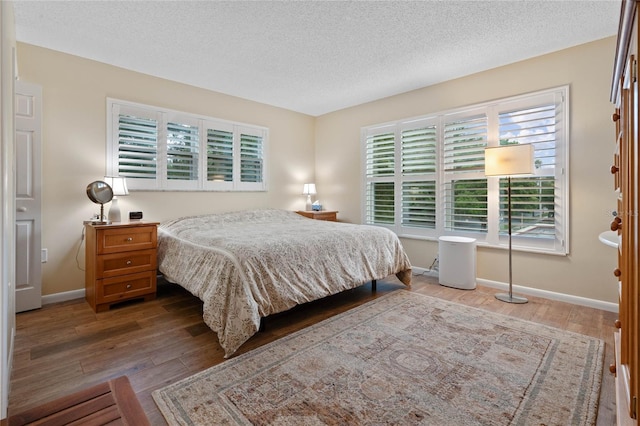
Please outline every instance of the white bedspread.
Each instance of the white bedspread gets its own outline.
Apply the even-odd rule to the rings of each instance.
[[[405,285],[410,285],[411,265],[397,236],[387,228],[314,220],[303,217],[293,212],[281,210],[252,210],[181,218],[160,224],[158,232],[158,259],[159,269],[169,281],[181,285],[204,302],[204,322],[217,334],[226,356],[230,356],[248,339],[258,331],[261,317],[287,310],[294,306],[359,286],[373,279],[380,279],[394,273]]]

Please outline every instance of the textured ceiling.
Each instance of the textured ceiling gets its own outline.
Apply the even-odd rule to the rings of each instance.
[[[162,1],[40,1],[16,0],[14,4],[17,40],[148,74],[316,116],[329,112],[474,73],[617,34],[620,0],[586,1],[582,0],[440,1]]]

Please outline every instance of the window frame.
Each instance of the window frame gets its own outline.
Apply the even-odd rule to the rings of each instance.
[[[119,114],[124,114],[156,121],[157,125],[155,178],[138,178],[126,176],[128,189],[134,191],[191,191],[262,192],[267,191],[267,180],[268,164],[266,156],[268,147],[269,129],[265,127],[226,120],[111,98],[107,98],[106,167],[106,176],[120,176],[119,151]],[[197,159],[194,163],[196,179],[168,179],[168,144],[167,139],[169,122],[196,126],[198,139]],[[208,180],[208,130],[214,130],[232,133],[233,144],[232,151],[232,181]],[[261,166],[261,175],[257,176],[257,181],[242,181],[241,144],[242,134],[257,137],[260,141],[258,162]]]
[[[487,115],[486,147],[500,146],[500,114],[516,110],[536,107],[553,102],[555,114],[555,162],[553,166],[537,169],[533,177],[552,177],[554,183],[553,238],[513,235],[512,240],[514,250],[560,255],[569,255],[569,195],[570,111],[569,85],[552,88],[476,104],[417,117],[408,118],[361,128],[361,156],[363,165],[361,193],[363,197],[362,214],[362,223],[387,227],[403,238],[433,240],[443,235],[454,235],[475,238],[480,246],[503,248],[508,247],[508,234],[500,231],[500,181],[500,177],[484,176],[484,168],[459,173],[446,171],[444,165],[444,124],[456,117],[470,117],[481,112]],[[403,130],[411,129],[414,123],[436,122],[437,145],[436,196],[436,225],[434,229],[410,227],[402,225],[402,185],[408,180],[402,175],[401,138]],[[394,173],[383,180],[394,183],[394,224],[375,224],[368,220],[369,210],[373,211],[367,198],[367,189],[372,179],[367,176],[367,139],[383,132],[395,132],[395,156]],[[446,197],[445,184],[454,179],[487,179],[487,230],[473,232],[446,228]]]

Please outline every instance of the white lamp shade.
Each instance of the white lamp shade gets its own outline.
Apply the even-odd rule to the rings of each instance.
[[[305,183],[303,187],[303,195],[314,195],[318,192],[316,192],[316,187],[314,183]]]
[[[118,196],[129,195],[126,183],[126,179],[123,177],[113,177],[105,176],[104,181],[112,188],[114,196]]]
[[[485,176],[507,176],[533,174],[534,170],[534,147],[530,144],[516,144],[497,147],[485,148]]]

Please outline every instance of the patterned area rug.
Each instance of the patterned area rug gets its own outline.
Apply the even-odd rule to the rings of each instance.
[[[153,397],[170,425],[366,425],[377,424],[487,425],[595,425],[605,343],[601,340],[402,290],[394,292],[225,362],[154,392]]]

